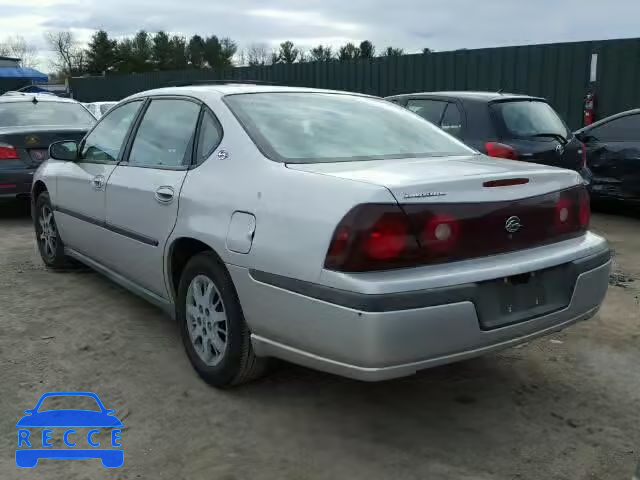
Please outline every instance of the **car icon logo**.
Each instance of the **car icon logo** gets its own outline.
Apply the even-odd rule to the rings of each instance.
[[[18,447],[15,451],[15,462],[19,468],[34,468],[40,459],[100,459],[105,468],[120,468],[124,462],[124,453],[120,443],[122,422],[114,415],[114,410],[106,409],[95,393],[78,391],[57,391],[43,394],[33,409],[25,409],[25,415],[15,424],[18,428]],[[66,397],[72,401],[81,396],[95,401],[95,406],[90,409],[70,409],[66,408],[48,409],[42,403],[52,397]],[[100,437],[101,430],[109,430],[110,442]]]
[[[511,216],[506,220],[505,225],[505,230],[509,233],[514,233],[518,231],[522,226],[522,224],[520,218],[516,216]]]

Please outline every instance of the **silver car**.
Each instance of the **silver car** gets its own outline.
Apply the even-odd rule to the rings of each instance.
[[[610,252],[606,240],[589,231],[589,200],[580,176],[574,171],[483,156],[409,111],[378,98],[342,92],[268,86],[220,85],[160,89],[133,95],[109,111],[82,141],[51,144],[50,159],[37,171],[33,186],[35,232],[44,263],[53,269],[67,269],[77,261],[89,266],[176,316],[190,361],[203,379],[217,387],[240,383],[261,374],[267,358],[273,357],[369,382],[410,375],[420,370],[512,346],[590,318],[598,311],[608,287]]]

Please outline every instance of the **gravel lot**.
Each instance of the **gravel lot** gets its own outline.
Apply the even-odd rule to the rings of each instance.
[[[45,269],[35,251],[31,223],[25,209],[0,205],[0,478],[5,479],[242,479],[458,479],[629,479],[640,454],[640,216],[594,215],[593,228],[608,238],[616,253],[616,269],[606,301],[598,317],[563,332],[518,348],[466,362],[426,371],[415,377],[379,384],[360,383],[284,364],[264,380],[229,391],[218,391],[201,382],[187,361],[174,323],[154,308],[93,272],[56,274]],[[15,424],[26,408],[32,408],[42,393],[54,390],[94,390],[124,423],[125,464],[121,469],[105,470],[98,460],[41,460],[35,470],[18,470],[13,458],[18,436]]]

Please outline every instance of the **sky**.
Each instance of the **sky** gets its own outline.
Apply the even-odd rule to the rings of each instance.
[[[94,31],[103,28],[116,38],[132,35],[141,28],[151,32],[161,30],[187,36],[195,34],[233,38],[241,48],[256,42],[275,46],[288,39],[301,47],[310,48],[321,43],[336,47],[350,41],[371,40],[380,52],[386,46],[402,47],[408,53],[421,51],[425,46],[438,51],[500,46],[631,37],[639,36],[640,0],[338,0],[235,0],[231,1],[203,0],[0,0],[0,42],[10,35],[21,35],[40,50],[38,68],[50,72],[52,52],[46,51],[45,31],[71,30],[80,42],[86,43]]]

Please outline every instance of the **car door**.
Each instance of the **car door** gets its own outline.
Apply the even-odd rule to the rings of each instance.
[[[108,253],[108,266],[150,292],[165,298],[167,293],[164,277],[163,253],[166,242],[176,223],[180,191],[188,169],[192,162],[196,127],[201,110],[201,104],[193,99],[181,97],[156,97],[150,101],[133,137],[125,157],[110,176],[106,190],[106,223],[110,245]]]
[[[593,175],[593,183],[591,188],[594,193],[610,195],[622,198],[640,198],[640,113],[635,113],[612,119],[606,123],[582,130],[578,135],[586,143],[587,153],[587,164]]]
[[[113,110],[101,120],[80,144],[79,157],[76,162],[63,162],[56,170],[56,195],[55,199],[56,221],[60,234],[67,246],[98,261],[104,260],[104,243],[103,226],[106,217],[105,206],[105,187],[107,180],[112,173],[124,150],[125,140],[144,101],[136,100],[124,104]]]

